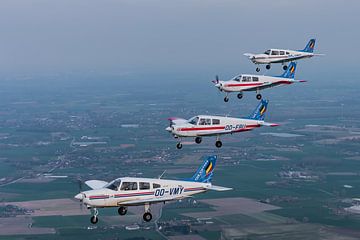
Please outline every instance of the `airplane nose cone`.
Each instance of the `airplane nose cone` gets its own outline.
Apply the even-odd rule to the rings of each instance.
[[[165,130],[169,132],[173,131],[172,130],[172,128],[171,127],[167,127]]]
[[[214,87],[220,88],[221,84],[220,83],[218,83],[214,85],[216,86]]]
[[[75,196],[73,197],[76,199],[81,201],[82,199],[83,201],[84,195],[85,194],[80,193]]]

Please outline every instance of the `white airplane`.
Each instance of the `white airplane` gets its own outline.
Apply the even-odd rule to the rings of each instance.
[[[213,82],[217,88],[221,91],[225,93],[224,101],[226,102],[230,101],[228,96],[230,92],[238,92],[237,96],[240,100],[243,96],[243,91],[256,91],[257,94],[256,97],[259,101],[262,97],[261,93],[260,95],[260,90],[282,85],[288,85],[294,83],[303,82],[307,82],[303,80],[294,80],[295,73],[296,67],[296,62],[291,62],[289,67],[282,75],[278,76],[269,76],[246,74],[238,75],[227,81],[220,81],[217,76]]]
[[[170,126],[165,129],[171,133],[174,137],[180,139],[176,146],[178,150],[182,148],[181,137],[195,137],[195,142],[199,145],[202,141],[202,137],[207,136],[215,136],[217,137],[215,145],[219,148],[222,146],[222,142],[220,140],[220,135],[226,134],[230,134],[240,132],[247,131],[263,126],[272,126],[270,127],[278,126],[278,124],[265,122],[264,117],[267,108],[268,102],[267,100],[261,100],[261,101],[253,112],[249,117],[241,118],[226,117],[222,116],[217,116],[201,115],[195,116],[187,120],[180,118],[169,118]]]
[[[315,39],[311,39],[303,50],[297,50],[275,49],[270,49],[265,51],[264,53],[260,54],[245,53],[244,55],[248,57],[252,62],[258,65],[261,64],[266,64],[266,69],[270,69],[272,63],[279,63],[283,64],[283,69],[285,70],[287,69],[286,62],[291,62],[297,60],[306,58],[310,58],[314,56],[320,56],[324,54],[317,54],[313,53],[315,45]],[[258,66],[256,69],[257,73],[261,70]]]
[[[157,178],[141,178],[125,177],[116,179],[108,183],[108,182],[97,180],[89,180],[84,183],[93,190],[81,192],[73,198],[81,201],[88,209],[92,209],[93,215],[90,220],[95,225],[98,221],[98,212],[97,208],[118,207],[118,211],[119,215],[126,215],[128,206],[134,206],[145,205],[145,212],[142,219],[147,222],[151,221],[152,217],[150,210],[150,204],[163,203],[170,201],[191,197],[196,194],[202,193],[208,190],[223,191],[232,190],[232,188],[217,186],[211,184],[214,169],[216,164],[217,156],[207,156],[192,178],[180,180],[168,180]]]

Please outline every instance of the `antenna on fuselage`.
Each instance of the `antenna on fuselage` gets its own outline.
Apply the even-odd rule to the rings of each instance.
[[[164,170],[162,174],[157,178],[160,179],[161,179],[166,172],[166,170]]]

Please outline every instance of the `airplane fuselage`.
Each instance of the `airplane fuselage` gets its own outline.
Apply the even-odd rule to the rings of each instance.
[[[278,63],[282,63],[294,61],[301,59],[308,58],[315,56],[315,54],[310,52],[298,51],[291,50],[275,49],[271,49],[270,53],[268,54],[263,53],[261,54],[247,54],[247,55],[252,62],[256,64],[265,64]],[[272,54],[276,51],[276,55]]]
[[[84,204],[91,208],[130,206],[143,205],[146,203],[152,203],[176,200],[188,197],[192,195],[204,192],[211,186],[211,183],[205,183],[188,181],[168,180],[144,178],[121,178],[121,184],[130,183],[132,187],[136,182],[136,190],[122,188],[122,184],[118,189],[113,190],[105,187],[103,188],[81,192],[84,196],[83,201]],[[140,189],[145,188],[147,189]]]
[[[294,80],[289,78],[279,77],[275,77],[259,75],[240,75],[228,81],[220,81],[216,85],[219,89],[220,90],[226,92],[233,92],[252,91],[256,91],[276,86],[285,84],[286,85],[294,83]]]
[[[177,124],[172,126],[172,134],[179,137],[187,137],[210,136],[228,134],[239,132],[248,131],[261,126],[262,121],[250,119],[241,118],[237,118],[217,116],[197,116],[199,119],[198,123],[196,124],[187,123],[178,125]],[[204,122],[201,122],[203,118]]]

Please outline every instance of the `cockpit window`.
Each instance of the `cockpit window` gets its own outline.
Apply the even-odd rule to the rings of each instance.
[[[199,122],[199,125],[211,125],[211,119],[207,119],[201,118]]]
[[[121,186],[121,190],[127,191],[132,190],[137,190],[137,182],[123,182]]]
[[[264,54],[269,55],[270,55],[270,50],[268,50],[264,52]]]
[[[121,181],[122,180],[118,179],[116,180],[115,180],[107,184],[105,187],[112,190],[117,191],[120,185]]]
[[[241,75],[234,77],[233,80],[236,81],[240,82],[241,76]]]
[[[279,51],[275,50],[273,50],[271,54],[272,55],[279,55]]]
[[[196,117],[192,117],[194,118],[189,119],[189,121],[188,121],[190,124],[197,125],[198,119],[200,118]]]

